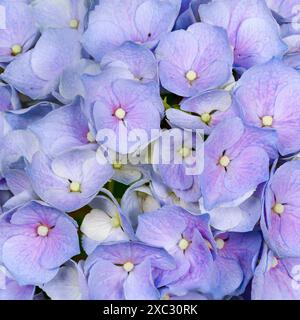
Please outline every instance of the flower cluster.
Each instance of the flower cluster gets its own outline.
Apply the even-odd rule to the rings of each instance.
[[[0,299],[188,299],[300,299],[300,171],[300,0],[5,0],[0,1]]]

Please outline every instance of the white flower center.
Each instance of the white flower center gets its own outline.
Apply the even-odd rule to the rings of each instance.
[[[186,74],[185,76],[188,81],[191,82],[192,82],[197,79],[197,73],[193,70],[189,70]]]
[[[49,232],[49,228],[48,227],[44,225],[40,225],[37,229],[37,234],[42,237],[46,237],[47,236]]]
[[[113,168],[119,170],[122,168],[122,163],[120,162],[114,162],[113,164]]]
[[[17,56],[18,54],[22,53],[22,49],[23,50],[21,45],[17,44],[16,44],[11,47],[11,51],[13,56]]]
[[[126,111],[122,108],[121,107],[117,109],[114,114],[119,120],[123,120],[124,119],[126,115]]]
[[[124,271],[125,270],[127,272],[131,272],[134,268],[134,264],[131,262],[129,261],[123,264]]]
[[[211,115],[208,113],[203,113],[201,116],[202,123],[203,122],[207,124],[211,121]]]
[[[218,249],[220,249],[220,250],[224,248],[225,244],[224,240],[220,238],[216,239],[216,244]]]
[[[224,167],[226,167],[230,164],[230,160],[228,156],[225,155],[221,157],[219,161],[219,164]]]
[[[273,123],[273,117],[271,116],[266,116],[262,117],[262,125],[265,127],[271,127]]]
[[[183,238],[179,241],[178,245],[179,247],[182,251],[183,251],[187,249],[189,246],[189,241]]]
[[[274,208],[272,208],[275,213],[279,215],[283,214],[284,210],[285,210],[284,205],[280,204],[282,203],[277,203],[272,207]]]
[[[121,225],[121,220],[119,214],[116,214],[112,217],[111,222],[113,227],[115,228],[119,228]]]
[[[71,192],[81,192],[81,184],[79,182],[73,181],[75,182],[71,182],[69,187]]]
[[[92,133],[89,131],[87,134],[87,139],[90,143],[94,143],[95,141],[95,139]]]
[[[76,19],[71,19],[69,23],[70,28],[75,29],[77,29],[79,25],[79,21]]]

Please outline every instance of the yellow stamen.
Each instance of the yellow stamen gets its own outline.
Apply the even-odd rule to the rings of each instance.
[[[185,76],[188,81],[191,82],[192,82],[197,79],[197,73],[193,70],[189,70],[186,74]]]
[[[115,228],[119,228],[121,225],[121,220],[119,214],[115,214],[112,218],[111,222],[113,227]]]
[[[262,125],[265,127],[271,127],[273,123],[273,117],[271,116],[266,116],[262,117]]]
[[[225,155],[221,157],[219,161],[219,164],[224,167],[226,167],[230,164],[230,160],[228,156]]]
[[[185,250],[189,247],[189,241],[183,238],[179,241],[178,245],[180,249],[184,251]]]
[[[124,119],[126,115],[126,111],[122,108],[118,108],[115,112],[114,114],[119,120],[123,120]]]
[[[49,232],[49,228],[48,227],[44,225],[40,225],[37,229],[37,234],[42,237],[46,237],[47,236]]]
[[[203,121],[206,125],[207,124],[211,121],[211,115],[208,113],[203,113],[201,116],[202,123]]]
[[[76,19],[71,19],[69,23],[70,28],[74,29],[78,29],[79,23],[80,22]]]
[[[95,139],[92,133],[89,131],[87,134],[87,139],[90,143],[94,143],[95,141]]]
[[[114,162],[113,164],[113,168],[119,170],[122,168],[122,163],[120,162]]]
[[[71,182],[70,185],[70,191],[73,192],[80,192],[81,190],[81,184],[78,182]]]
[[[11,47],[11,51],[13,56],[17,56],[18,54],[22,53],[22,46],[18,45],[20,44],[16,44]]]
[[[283,214],[284,210],[285,210],[284,205],[280,204],[282,203],[277,203],[272,207],[274,208],[272,208],[275,213],[279,215]]]
[[[128,272],[131,272],[134,268],[134,264],[131,262],[129,261],[123,264],[123,266],[124,270]]]
[[[220,250],[224,248],[225,244],[224,240],[220,238],[216,239],[216,244],[218,249],[220,249]]]

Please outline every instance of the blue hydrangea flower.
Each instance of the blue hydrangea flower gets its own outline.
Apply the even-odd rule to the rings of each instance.
[[[288,48],[280,38],[279,27],[267,6],[265,1],[255,0],[218,0],[206,4],[200,5],[199,10],[201,21],[224,28],[227,31],[229,39],[234,51],[234,65],[240,72],[257,64],[266,62],[273,57],[282,57]]]
[[[0,265],[0,300],[32,300],[33,298],[35,287],[31,285],[21,286],[15,281],[11,275],[4,266]]]
[[[298,136],[300,131],[300,116],[298,111],[300,107],[298,94],[300,86],[300,77],[298,72],[286,66],[280,61],[274,59],[265,64],[256,66],[245,72],[238,82],[234,91],[234,99],[237,105],[240,114],[245,124],[258,128],[262,134],[266,131],[275,131],[278,136],[277,148],[281,155],[285,155],[299,151],[300,147]]]
[[[186,30],[180,30],[169,33],[163,37],[156,49],[156,56],[159,62],[159,75],[163,87],[171,92],[184,97],[190,97],[210,89],[214,89],[225,84],[230,79],[232,68],[233,56],[226,33],[223,29],[203,23],[195,23]]]
[[[68,67],[78,62],[81,57],[81,48],[79,42],[78,34],[74,30],[68,29],[47,29],[42,35],[33,49],[20,56],[7,66],[4,73],[1,75],[3,80],[10,84],[19,91],[33,99],[39,99],[44,98],[57,89],[59,78],[64,70]]]
[[[300,191],[300,163],[298,159],[294,161],[289,161],[278,168],[272,176],[265,191],[264,200],[264,213],[261,221],[263,233],[266,240],[273,252],[279,257],[299,257],[300,253],[298,244],[299,238],[298,225],[298,195]]]
[[[169,252],[174,258],[176,262],[176,268],[163,274],[160,280],[161,285],[168,286],[174,293],[185,294],[189,290],[197,289],[204,293],[211,291],[211,284],[210,280],[213,272],[213,262],[214,258],[212,250],[214,249],[214,240],[208,225],[208,215],[195,216],[180,207],[172,206],[165,206],[160,209],[153,212],[144,214],[139,216],[139,222],[136,234],[139,239],[148,244],[163,248]]]
[[[129,79],[117,79],[116,69],[111,73],[109,69],[107,73],[104,72],[97,76],[84,76],[84,83],[86,90],[85,103],[86,111],[89,115],[89,120],[93,125],[96,131],[96,139],[100,144],[106,142],[106,146],[114,151],[124,154],[135,152],[139,148],[148,143],[152,138],[151,130],[155,130],[159,132],[161,119],[163,111],[163,104],[158,92],[157,84],[153,82],[145,84]],[[108,135],[113,133],[114,136],[106,141]],[[143,129],[143,136],[137,134]],[[128,76],[128,71],[124,73]],[[138,139],[134,137],[138,135]]]
[[[130,41],[144,45],[152,49],[156,46],[159,40],[166,32],[170,31],[173,27],[180,8],[180,0],[152,0],[148,1],[144,0],[102,0],[96,8],[90,13],[88,27],[83,36],[82,42],[85,49],[90,53],[92,57],[99,61],[104,54],[116,48],[125,42]],[[118,9],[116,13],[116,6]]]
[[[120,242],[100,246],[88,257],[84,265],[84,269],[87,279],[90,299],[99,300],[121,300],[125,299],[132,300],[154,300],[159,299],[160,295],[158,288],[160,277],[160,272],[174,269],[175,265],[172,258],[167,252],[160,248],[153,247],[137,242]]]
[[[49,28],[69,28],[77,30],[83,32],[85,24],[85,20],[87,11],[87,1],[59,0],[33,0],[32,5],[33,11],[36,21],[42,30]]]
[[[76,224],[73,220],[62,212],[43,203],[39,202],[30,202],[20,208],[13,210],[2,216],[0,223],[0,260],[17,281],[21,285],[40,285],[49,281],[55,276],[58,271],[60,266],[69,259],[80,252]]]
[[[24,54],[27,51],[33,46],[39,34],[38,29],[36,25],[31,7],[23,1],[19,1],[1,0],[0,2],[1,8],[4,8],[5,14],[4,28],[0,30],[0,65],[8,63],[13,60],[20,55]]]
[[[269,159],[268,152],[274,155],[274,136],[270,133],[266,132],[264,136],[251,128],[245,127],[239,118],[232,118],[224,121],[215,128],[205,143],[205,149],[204,158],[205,164],[203,173],[201,177],[201,186],[204,203],[204,206],[208,211],[223,204],[237,201],[235,205],[239,204],[253,194],[259,184],[268,180],[269,176]]]
[[[300,300],[299,279],[299,268],[300,262],[299,258],[279,258],[265,245],[259,264],[256,268],[252,284],[252,300]]]
[[[236,116],[235,111],[231,107],[232,101],[230,92],[223,90],[211,90],[195,96],[188,99],[184,99],[180,104],[180,110],[175,108],[171,108],[166,111],[166,115],[171,125],[177,127],[185,129],[203,129],[205,134],[209,134],[216,125],[226,118]]]
[[[109,164],[99,164],[96,158],[96,153],[91,150],[83,150],[75,149],[61,154],[53,159],[50,158],[40,151],[35,153],[30,164],[27,169],[33,189],[44,201],[61,210],[66,211],[74,211],[89,203],[97,194],[103,186],[111,177],[113,173],[112,168]]]

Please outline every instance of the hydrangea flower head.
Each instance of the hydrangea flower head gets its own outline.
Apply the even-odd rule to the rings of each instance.
[[[190,97],[199,93],[210,89],[214,89],[225,84],[230,78],[233,60],[232,51],[230,47],[226,33],[223,29],[203,23],[195,23],[186,30],[180,30],[169,33],[162,38],[156,50],[156,56],[159,62],[159,73],[162,86],[169,91],[178,95],[186,97]]]
[[[76,223],[69,217],[60,211],[40,202],[30,202],[22,207],[14,210],[2,216],[0,224],[0,258],[1,262],[21,285],[42,284],[52,279],[58,271],[60,266],[69,259],[80,252],[77,232],[76,227]]]
[[[100,2],[98,6],[91,13],[89,19],[89,24],[87,30],[84,34],[82,42],[85,48],[96,60],[100,60],[104,54],[116,48],[125,42],[130,41],[144,45],[152,49],[157,43],[164,33],[171,31],[180,8],[180,0],[105,0]],[[118,7],[118,12],[116,13],[116,7]]]
[[[266,62],[273,57],[282,57],[287,50],[286,46],[280,37],[279,31],[279,27],[272,15],[265,2],[260,0],[217,0],[199,6],[199,13],[201,21],[222,27],[227,31],[231,45],[234,51],[234,65],[238,70],[242,71],[258,64]]]

